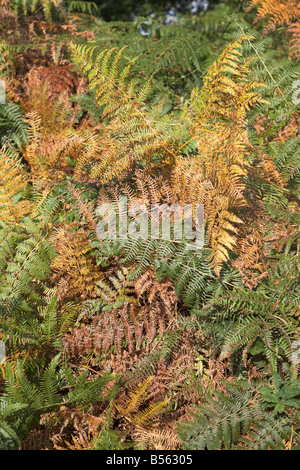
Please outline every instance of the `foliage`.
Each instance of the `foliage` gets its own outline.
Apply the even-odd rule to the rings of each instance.
[[[0,448],[21,450],[226,449],[296,449],[299,445],[299,124],[298,3],[291,0],[242,2],[230,1],[216,5],[214,9],[192,15],[183,10],[169,23],[160,15],[138,16],[132,21],[104,21],[99,15],[113,16],[111,11],[99,10],[93,2],[1,1],[0,79],[5,81],[6,102],[0,105],[0,338],[6,345],[6,358],[0,363]],[[146,226],[150,228],[152,204],[204,206],[204,247],[193,249],[186,234],[179,240],[171,238],[176,232],[175,215],[170,215],[170,237],[100,238],[98,231],[102,216],[98,205],[105,203],[115,208],[117,228],[123,215],[119,197],[127,197],[126,225],[137,228],[134,210],[138,202],[147,210]],[[133,2],[128,2],[119,13],[125,17]],[[148,6],[145,2],[138,13],[146,15]]]
[[[287,26],[287,33],[291,36],[290,43],[290,53],[292,57],[299,59],[300,33],[300,10],[299,3],[295,0],[276,1],[264,0],[250,0],[248,8],[251,9],[258,6],[255,22],[257,22],[266,19],[267,21],[263,31],[264,33],[275,30],[276,26]]]
[[[227,384],[228,393],[224,394],[215,392],[215,399],[209,398],[206,404],[197,408],[193,415],[193,421],[181,424],[183,428],[181,431],[185,449],[210,450],[220,450],[224,449],[239,450],[243,449],[252,450],[281,450],[293,448],[293,444],[290,440],[295,430],[296,434],[295,447],[299,444],[299,421],[294,431],[292,417],[282,414],[276,418],[266,412],[265,390],[253,396],[252,391],[248,384],[242,388]]]

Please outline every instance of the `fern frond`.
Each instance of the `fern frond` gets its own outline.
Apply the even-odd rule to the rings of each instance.
[[[147,91],[150,86],[150,82],[137,92],[134,81],[130,77],[130,71],[133,63],[137,58],[130,61],[121,68],[119,64],[123,61],[123,48],[119,50],[115,48],[102,50],[99,54],[94,48],[73,44],[71,47],[73,60],[76,66],[90,79],[90,89],[96,91],[96,100],[98,105],[103,107],[103,118],[109,118],[110,122],[107,129],[110,135],[107,147],[102,150],[102,163],[95,165],[91,174],[100,178],[104,181],[118,175],[123,169],[128,169],[134,161],[142,160],[149,163],[154,155],[161,154],[166,159],[175,159],[171,148],[179,137],[171,126],[155,119],[155,111],[150,113],[144,102]],[[78,168],[79,173],[85,168]]]
[[[1,151],[0,158],[0,221],[13,222],[19,222],[22,217],[29,214],[33,208],[33,203],[26,199],[26,193],[28,193],[28,178],[21,164],[11,158],[3,152],[3,154]]]

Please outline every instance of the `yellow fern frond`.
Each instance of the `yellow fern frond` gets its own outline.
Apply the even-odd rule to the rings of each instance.
[[[28,185],[27,177],[25,172],[17,162],[11,159],[4,153],[0,153],[0,220],[15,222],[20,221],[21,217],[30,213],[33,208],[33,204],[29,201],[21,198],[23,197]]]
[[[94,177],[100,177],[103,182],[109,181],[131,167],[137,161],[142,160],[149,164],[153,156],[159,154],[164,162],[171,164],[175,161],[174,143],[180,139],[178,128],[167,125],[156,117],[161,111],[161,103],[150,110],[146,106],[145,99],[150,87],[151,77],[139,91],[129,76],[132,64],[137,58],[130,61],[124,59],[124,48],[119,50],[115,48],[103,50],[99,52],[94,48],[71,44],[72,57],[75,64],[89,79],[90,89],[95,90],[97,105],[103,107],[102,118],[110,120],[105,130],[104,143],[102,147],[100,161],[95,162],[91,159],[85,162],[90,165],[90,169],[81,167],[81,171],[88,171]]]

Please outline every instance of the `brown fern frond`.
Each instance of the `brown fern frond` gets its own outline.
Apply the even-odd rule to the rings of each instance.
[[[261,21],[263,19],[268,18],[270,23],[265,27],[267,31],[269,28],[275,29],[275,25],[282,25],[290,23],[291,21],[299,18],[300,12],[299,2],[296,0],[251,0],[248,5],[247,10],[249,11],[253,9],[254,7],[258,7],[255,22]]]
[[[53,448],[52,436],[51,429],[47,427],[40,426],[32,430],[29,434],[27,438],[22,442],[20,450],[48,450]]]
[[[41,75],[38,69],[34,68],[27,74],[26,91],[28,99],[24,101],[23,106],[26,113],[35,113],[39,116],[41,121],[40,125],[43,129],[57,133],[66,128],[66,121],[68,121],[68,115],[70,115],[72,109],[68,97],[66,90],[63,89],[55,101],[53,99],[50,84],[47,80],[47,74],[43,80],[43,74]]]
[[[262,234],[254,229],[247,230],[247,235],[241,242],[239,250],[239,255],[237,259],[234,263],[234,266],[238,268],[244,285],[251,289],[255,288],[260,282],[264,278],[268,276],[267,266],[264,261],[265,257],[265,252]]]
[[[74,199],[76,204],[76,208],[83,219],[81,223],[85,225],[91,231],[95,232],[97,223],[95,215],[95,209],[93,201],[84,201],[83,198],[84,195],[82,191],[74,187],[73,183],[68,182],[68,188]]]
[[[178,304],[179,300],[175,294],[171,281],[157,282],[154,273],[148,272],[135,281],[127,281],[128,271],[124,268],[112,274],[101,272],[102,280],[97,281],[97,295],[113,306],[122,303],[121,307],[116,307],[106,311],[105,314],[100,314],[93,316],[92,322],[83,328],[74,327],[71,332],[65,335],[63,339],[64,350],[67,355],[76,356],[77,354],[86,355],[97,353],[109,358],[114,357],[115,369],[122,368],[122,361],[126,359],[126,354],[133,355],[147,352],[156,335],[160,335],[167,330],[177,315]],[[147,340],[148,346],[144,344],[143,349],[141,344]]]
[[[68,65],[51,65],[47,67],[41,66],[35,69],[32,69],[29,74],[29,77],[36,73],[42,83],[47,83],[47,87],[49,91],[49,98],[51,102],[63,93],[69,96],[75,93],[77,88],[78,83],[78,79],[76,75],[72,70],[72,66]]]
[[[105,422],[105,412],[100,410],[99,416],[96,414],[70,409],[62,405],[58,412],[44,413],[40,420],[40,427],[47,430],[48,448],[56,450],[88,450],[92,448],[92,442],[98,435],[101,428]],[[50,440],[51,445],[48,444]]]
[[[295,23],[293,23],[288,26],[288,32],[291,36],[290,45],[290,52],[291,58],[295,59],[296,60],[300,60],[300,19]],[[300,13],[299,16],[300,18]]]

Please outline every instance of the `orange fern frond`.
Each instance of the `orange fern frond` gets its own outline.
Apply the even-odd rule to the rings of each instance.
[[[78,297],[82,299],[97,297],[97,282],[102,278],[101,273],[95,261],[94,257],[90,254],[91,250],[87,232],[82,229],[73,232],[69,226],[69,230],[62,228],[58,230],[52,235],[51,240],[58,254],[51,266],[53,272],[52,281],[56,283],[56,290],[59,299],[74,298]]]
[[[28,188],[28,177],[20,164],[10,158],[2,152],[0,152],[0,220],[3,220],[7,222],[19,222],[22,216],[27,215],[31,212],[34,206],[32,202],[23,198]]]

